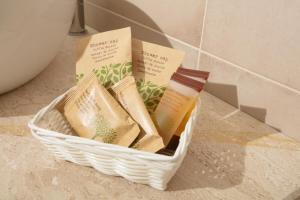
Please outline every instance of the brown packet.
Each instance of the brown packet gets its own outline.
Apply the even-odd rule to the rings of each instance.
[[[109,31],[96,34],[83,38],[77,42],[76,47],[76,80],[79,82],[82,78],[86,76],[92,72],[96,75],[99,81],[105,88],[109,88],[113,85],[121,80],[127,75],[132,75],[132,60],[131,37],[131,27],[125,28]]]
[[[199,81],[206,82],[209,76],[209,72],[205,71],[198,70],[192,69],[181,67],[179,67],[176,72],[182,75],[186,76],[190,78],[195,79]]]
[[[94,74],[91,74],[82,80],[74,91],[72,91],[65,101],[64,114],[66,118],[79,136],[107,143],[115,144],[128,147],[137,137],[140,131],[138,126],[109,93],[98,81]]]
[[[163,141],[156,128],[149,114],[141,97],[138,92],[134,77],[132,76],[128,76],[123,79],[111,87],[112,90],[115,96],[121,104],[128,112],[131,116],[141,127],[143,129],[139,135],[137,142],[134,146],[135,149],[151,152],[156,152],[164,147]]]
[[[173,73],[175,72],[182,62],[184,57],[184,52],[174,49],[143,41],[136,39],[132,39],[132,52],[133,70],[133,74],[137,82],[138,91],[142,97],[147,108],[150,114],[154,112],[164,92]]]

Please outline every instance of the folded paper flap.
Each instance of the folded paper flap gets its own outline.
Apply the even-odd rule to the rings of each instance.
[[[144,137],[137,142],[134,146],[136,149],[145,151],[156,152],[165,147],[164,142],[163,144],[163,139],[158,135],[145,135]]]
[[[207,80],[209,76],[209,72],[204,71],[196,70],[180,67],[177,70],[178,73],[189,76],[195,77],[202,78],[206,80]]]
[[[135,84],[135,80],[133,76],[127,76],[112,86],[111,88],[115,93],[119,93],[121,90],[126,88],[132,84]]]
[[[183,57],[185,54],[185,52],[177,49],[172,48],[165,46],[159,45],[161,44],[153,43],[141,40],[137,38],[132,38],[132,44],[138,46],[142,47],[142,46],[146,45],[153,46],[151,47],[155,49],[157,48],[167,51],[171,51],[177,54],[180,53]]]
[[[199,92],[203,89],[204,83],[195,80],[179,74],[179,73],[176,72],[172,75],[171,80],[173,80],[184,85],[194,89],[195,90]]]
[[[98,85],[98,82],[94,74],[91,73],[83,79],[80,85],[79,83],[74,89],[70,91],[66,97],[64,98],[60,104],[63,105],[64,105],[64,109],[65,111],[67,107],[68,109],[68,106],[72,106],[74,102],[75,102],[77,97],[80,96],[82,91],[94,84]]]

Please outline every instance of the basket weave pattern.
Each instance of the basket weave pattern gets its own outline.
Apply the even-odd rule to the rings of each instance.
[[[182,133],[178,147],[174,155],[170,156],[150,153],[115,145],[103,143],[88,139],[56,132],[39,127],[39,123],[45,114],[53,109],[56,105],[68,92],[58,97],[47,106],[40,110],[28,124],[34,137],[44,144],[57,158],[70,161],[85,166],[90,166],[105,174],[117,176],[121,176],[131,181],[138,183],[147,184],[159,190],[165,190],[168,183],[177,170],[186,154],[188,146],[190,142],[197,113],[197,108],[195,108],[189,120],[183,133]],[[52,126],[56,126],[57,130],[63,130],[66,128],[59,120],[53,119],[52,122]]]

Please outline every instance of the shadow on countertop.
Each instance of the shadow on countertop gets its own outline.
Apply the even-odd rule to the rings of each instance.
[[[248,143],[252,143],[249,145],[264,145],[262,144],[253,144],[253,141],[271,134],[272,133],[267,133],[235,132],[223,132],[221,131],[217,132],[208,130],[206,133],[197,131],[193,134],[198,136],[197,141],[192,141],[190,145],[194,147],[189,150],[181,166],[169,184],[168,190],[172,191],[193,189],[200,188],[207,188],[224,189],[236,186],[242,183],[244,177],[245,165],[246,147]]]
[[[300,200],[300,188],[299,188],[293,192],[283,199],[284,200]]]
[[[245,168],[246,147],[252,146],[274,148],[280,149],[285,148],[292,150],[293,146],[288,146],[292,140],[282,138],[277,134],[280,129],[263,125],[261,127],[254,119],[250,122],[244,121],[240,111],[244,112],[264,123],[267,115],[267,109],[254,107],[239,104],[237,87],[234,85],[230,85],[214,83],[208,83],[207,91],[211,94],[222,99],[237,108],[232,107],[226,111],[225,104],[212,103],[208,103],[212,98],[204,99],[207,101],[202,101],[202,108],[198,117],[199,122],[195,128],[192,140],[187,155],[178,171],[169,183],[168,191],[177,191],[201,188],[207,188],[224,189],[233,187],[241,184],[244,178]],[[300,194],[298,189],[285,198],[288,200],[300,199]],[[256,195],[254,190],[255,184],[251,187],[243,189],[245,193]],[[265,143],[264,137],[270,138],[269,143]],[[223,113],[230,112],[224,116],[220,117],[219,113]],[[263,189],[257,187],[256,190],[261,190],[261,193],[264,193]]]
[[[227,125],[230,124],[226,118],[219,120],[214,114],[208,115],[206,114],[210,112],[201,111],[198,117],[199,122],[203,122],[194,129],[196,129],[187,155],[177,173],[170,182],[168,187],[170,191],[183,190],[198,188],[207,188],[226,189],[241,184],[244,176],[245,167],[246,145],[258,139],[273,133],[252,132],[247,129],[243,130],[242,125]],[[220,84],[212,83],[208,83],[206,90],[216,96],[229,102],[235,107],[239,105],[238,98],[237,87],[233,85]],[[251,108],[247,107],[248,110],[255,110],[260,116],[260,120],[264,121],[266,116],[266,109],[258,108]],[[207,109],[205,102],[202,103],[203,109]],[[218,95],[224,95],[221,97]]]

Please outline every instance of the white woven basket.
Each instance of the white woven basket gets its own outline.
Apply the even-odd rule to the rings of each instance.
[[[58,102],[68,93],[66,93],[58,97],[47,106],[40,110],[28,124],[34,137],[40,140],[57,158],[66,160],[85,166],[91,166],[102,173],[110,175],[121,176],[131,181],[138,183],[147,184],[159,190],[165,190],[168,183],[177,170],[186,154],[188,146],[190,142],[197,113],[197,108],[195,108],[187,124],[185,129],[180,138],[180,142],[174,155],[170,156],[145,152],[133,149],[115,145],[103,143],[88,139],[70,135],[63,134],[55,131],[47,130],[38,126],[39,123],[45,114],[53,109]],[[57,120],[53,119],[53,121],[58,127],[61,123]],[[57,130],[63,130],[62,126]]]

